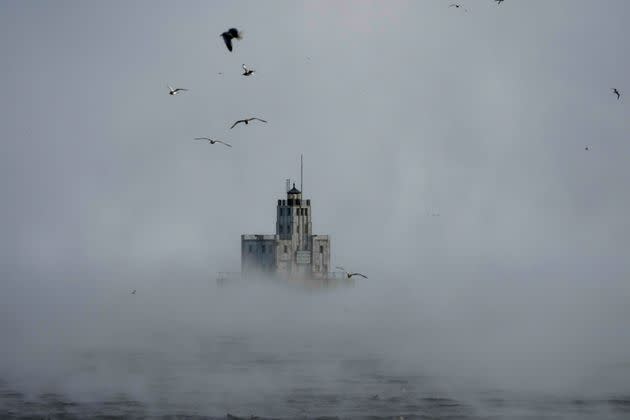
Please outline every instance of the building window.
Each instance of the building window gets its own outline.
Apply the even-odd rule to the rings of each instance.
[[[305,216],[308,216],[308,208],[306,208],[304,209],[305,213]]]
[[[299,226],[300,225],[297,225],[297,231],[298,235],[300,231]]]
[[[286,245],[284,245],[284,252],[285,254],[288,253],[288,246]]]
[[[283,225],[280,225],[279,228],[279,233],[282,234],[283,232]]]
[[[264,245],[262,245],[262,253],[265,253],[266,251],[266,246]]]
[[[249,251],[250,254],[251,252],[252,254],[253,250],[251,243],[248,247]]]
[[[325,246],[321,245],[319,247],[319,252],[322,253],[324,252],[324,247]]]

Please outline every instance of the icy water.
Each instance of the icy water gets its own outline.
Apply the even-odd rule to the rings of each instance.
[[[524,346],[513,337],[502,330],[495,334],[502,341],[515,342],[514,347],[496,349],[489,333],[471,335],[472,323],[456,329],[465,317],[457,314],[457,323],[429,318],[429,314],[406,308],[402,296],[393,307],[385,298],[361,297],[358,291],[313,295],[271,293],[217,292],[212,286],[181,290],[157,287],[131,295],[127,289],[114,292],[109,284],[104,290],[82,289],[65,302],[29,301],[20,290],[5,302],[2,329],[6,340],[0,345],[0,419],[24,419],[225,418],[229,417],[272,419],[337,418],[360,419],[630,419],[630,365],[623,363],[576,373],[580,359],[560,369],[561,362],[576,352],[562,336],[560,351],[550,357],[550,346],[535,354],[532,350],[516,351]]]

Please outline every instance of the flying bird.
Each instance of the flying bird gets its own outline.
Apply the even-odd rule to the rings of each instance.
[[[203,140],[207,141],[211,144],[220,143],[228,147],[232,147],[231,145],[225,142],[219,140],[215,140],[207,137],[198,137],[200,138],[195,138],[195,140]]]
[[[220,35],[223,39],[226,45],[227,49],[231,52],[233,48],[232,47],[232,39],[242,39],[242,33],[240,32],[235,28],[230,28],[230,29],[224,32]]]
[[[617,95],[618,100],[619,100],[621,95],[617,88],[613,88],[611,89],[613,93],[613,94]]]
[[[498,5],[499,5],[505,0],[495,0],[497,4]]]
[[[169,94],[171,95],[175,95],[182,91],[187,91],[188,89],[181,88],[177,88],[175,89],[170,86],[168,86],[169,90]]]
[[[245,76],[249,76],[255,72],[256,71],[252,69],[248,69],[245,64],[242,64],[243,71],[242,75]]]
[[[585,151],[590,151],[590,146],[586,146],[585,149]]]
[[[230,128],[230,129],[234,128],[237,124],[242,123],[249,124],[250,121],[255,120],[267,123],[267,121],[256,117],[251,117],[251,118],[239,120],[234,123]]]
[[[457,9],[461,8],[465,11],[468,12],[468,9],[464,8],[461,4],[453,4],[449,5],[449,8],[452,7],[459,8]]]
[[[130,293],[132,294],[136,294],[136,290],[135,289]]]
[[[349,271],[346,275],[348,279],[352,278],[354,276],[359,276],[364,278],[367,279],[368,277],[362,274],[357,272],[353,273],[349,273]]]

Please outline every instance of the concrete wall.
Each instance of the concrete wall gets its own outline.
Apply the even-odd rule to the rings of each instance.
[[[278,239],[276,235],[242,235],[241,240],[241,273],[266,272],[271,273],[276,270],[276,251]]]
[[[330,269],[330,239],[328,235],[314,235],[311,237],[312,247],[312,257],[311,262],[312,273],[314,277],[319,278],[325,277]]]

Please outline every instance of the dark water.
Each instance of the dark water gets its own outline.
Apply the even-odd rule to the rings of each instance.
[[[315,295],[264,288],[220,292],[203,282],[196,283],[154,282],[132,296],[126,286],[108,281],[76,282],[65,288],[60,280],[54,284],[17,282],[0,296],[0,368],[0,419],[23,419],[226,418],[228,414],[244,418],[278,419],[331,418],[365,419],[606,419],[630,419],[630,357],[618,340],[626,321],[616,311],[606,318],[580,319],[583,312],[554,314],[555,303],[540,311],[525,310],[526,317],[510,317],[507,308],[480,318],[489,303],[440,306],[438,299],[421,301],[412,295],[394,291],[371,292],[369,288]]]
[[[304,344],[286,352],[272,346],[265,352],[263,343],[241,336],[218,336],[201,339],[193,345],[184,345],[183,352],[161,351],[159,347],[140,351],[113,348],[66,356],[74,362],[53,376],[31,371],[38,379],[36,388],[29,384],[28,377],[4,379],[0,382],[0,417],[4,419],[163,418],[225,418],[229,415],[244,418],[303,418],[448,419],[630,419],[630,395],[611,395],[596,398],[577,395],[555,395],[511,392],[470,387],[451,390],[438,378],[427,375],[406,375],[385,360],[377,357],[349,357],[343,352],[324,352]],[[164,342],[164,336],[154,343]]]

